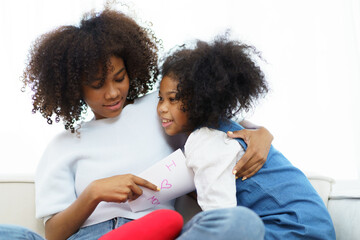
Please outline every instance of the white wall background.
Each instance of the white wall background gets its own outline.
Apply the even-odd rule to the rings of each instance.
[[[273,134],[275,138],[273,144],[279,149],[297,166],[307,172],[316,172],[340,180],[359,179],[360,165],[360,0],[251,0],[225,0],[221,1],[191,0],[174,1],[166,0],[135,0],[127,2],[130,8],[118,7],[135,15],[141,20],[152,23],[156,35],[163,40],[164,50],[193,39],[211,40],[215,35],[224,33],[226,29],[231,29],[233,38],[255,46],[267,61],[263,67],[272,90],[251,115],[246,117],[255,123],[266,126]],[[84,13],[92,9],[102,9],[103,0],[22,0],[12,1],[0,1],[0,84],[2,90],[0,96],[0,175],[15,174],[32,174],[45,147],[52,137],[64,128],[61,124],[49,126],[38,114],[32,115],[30,94],[20,92],[22,86],[20,78],[29,47],[36,37],[60,25],[77,24]]]

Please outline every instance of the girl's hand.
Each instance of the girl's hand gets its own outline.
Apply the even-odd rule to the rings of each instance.
[[[131,174],[127,174],[125,175],[117,175],[112,177],[96,180],[89,185],[91,193],[96,201],[101,202],[101,201],[122,203],[128,200],[134,200],[138,198],[143,193],[142,189],[138,186],[142,186],[154,191],[158,191],[158,187],[155,185],[144,179]]]
[[[228,132],[227,135],[232,138],[240,138],[244,140],[247,145],[247,149],[245,153],[235,166],[233,172],[237,177],[241,177],[243,181],[251,177],[258,171],[259,171],[266,161],[270,148],[273,137],[271,133],[264,127],[261,127],[257,129],[245,129],[238,131],[232,132]]]

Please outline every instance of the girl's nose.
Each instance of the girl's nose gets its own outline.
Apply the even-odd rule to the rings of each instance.
[[[166,104],[162,103],[163,104],[159,104],[159,111],[160,113],[164,113],[167,112],[167,108]]]

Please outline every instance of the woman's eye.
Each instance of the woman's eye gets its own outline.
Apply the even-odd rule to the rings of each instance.
[[[175,102],[177,100],[174,98],[169,98],[170,103],[171,102]]]
[[[96,83],[91,84],[90,86],[94,89],[100,89],[103,85],[104,84],[100,82],[98,83],[94,82]]]
[[[115,80],[117,82],[122,82],[125,78],[125,76],[124,76],[120,78]]]
[[[160,96],[158,96],[158,101],[162,101],[164,99]]]

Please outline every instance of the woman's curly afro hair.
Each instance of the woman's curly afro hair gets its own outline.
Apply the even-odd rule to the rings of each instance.
[[[123,59],[130,79],[130,86],[127,99],[132,100],[146,93],[151,90],[159,74],[157,53],[159,42],[150,29],[139,26],[134,20],[120,12],[110,9],[106,9],[100,13],[90,13],[84,16],[79,26],[63,26],[41,36],[36,40],[30,51],[28,61],[23,76],[24,87],[29,86],[34,93],[32,97],[33,101],[33,113],[39,111],[51,125],[53,113],[57,122],[62,119],[65,125],[65,129],[69,129],[74,133],[74,125],[80,121],[82,113],[87,110],[87,106],[83,98],[82,85],[91,83],[99,72],[102,72],[102,81],[104,81],[110,65],[109,58],[115,56]]]
[[[263,73],[252,57],[254,56],[261,57],[254,47],[243,44],[237,41],[231,41],[225,36],[217,37],[213,43],[208,43],[201,41],[197,41],[195,48],[187,48],[183,46],[178,49],[165,59],[161,71],[162,76],[167,76],[179,82],[177,88],[178,92],[176,96],[183,104],[183,109],[188,115],[190,127],[196,128],[202,126],[218,126],[219,121],[233,117],[238,111],[248,111],[259,97],[265,95],[268,91],[268,87]]]

